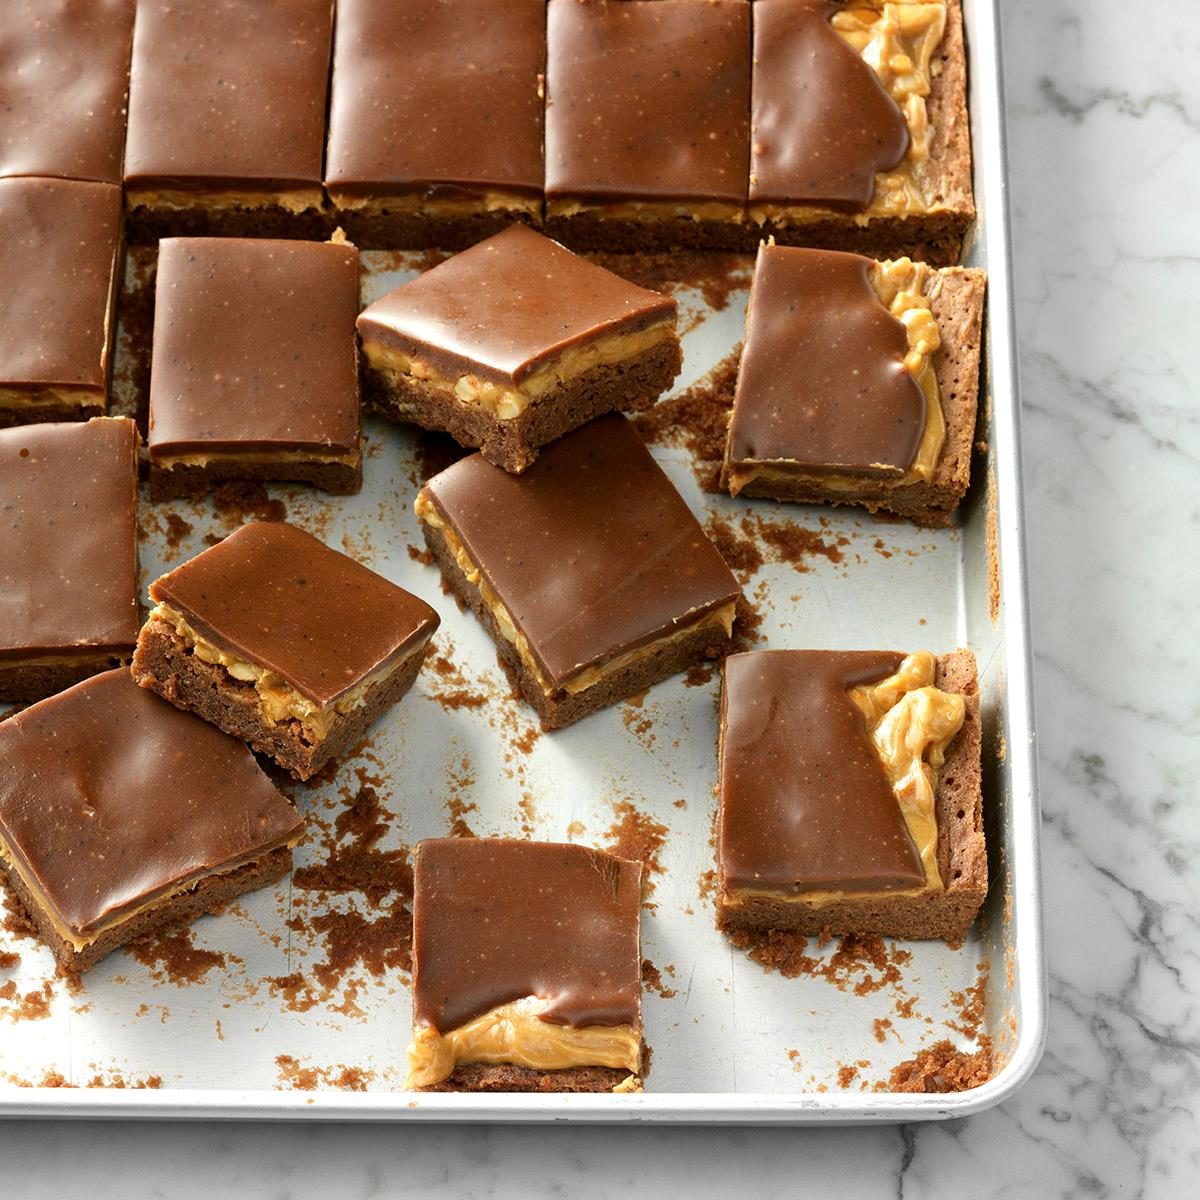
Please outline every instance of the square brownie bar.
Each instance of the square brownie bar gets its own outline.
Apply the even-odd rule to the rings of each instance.
[[[927,652],[759,651],[730,656],[725,665],[720,717],[718,851],[720,883],[717,924],[726,932],[755,934],[770,930],[962,940],[986,897],[988,874],[982,822],[979,701],[974,655],[963,649],[937,658]]]
[[[139,0],[134,33],[124,174],[131,241],[152,241],[162,236],[199,235],[319,238],[331,232],[321,181],[333,14],[331,0]]]
[[[131,668],[136,681],[245,741],[302,780],[354,746],[377,717],[401,699],[414,681],[440,618],[428,604],[299,529],[284,523],[261,522],[249,524],[151,584],[150,595],[156,606],[142,629]]]
[[[15,178],[0,180],[0,279],[4,279],[4,301],[0,306],[0,427],[37,422],[79,420],[101,415],[106,411],[115,321],[114,305],[122,261],[120,188],[111,184],[53,179]]]
[[[126,418],[98,418],[82,424],[44,424],[0,430],[0,654],[0,702],[36,701],[92,675],[128,662],[138,635],[137,519],[138,434],[134,422]]]
[[[515,219],[541,223],[543,171],[542,143],[546,0],[339,0],[332,81],[326,185],[339,222],[356,243],[366,248],[429,247],[463,248],[504,228]]]
[[[135,0],[92,0],[84,5],[73,0],[6,0],[0,7],[0,113],[4,114],[0,139],[0,176],[53,177],[121,184],[126,118],[125,111],[135,6]]]
[[[925,526],[945,526],[968,489],[978,398],[985,273],[965,268],[933,269],[906,259],[882,262],[840,252],[765,245],[760,250],[751,289],[745,336],[723,466],[723,483],[732,494],[798,501],[856,505],[894,513]]]
[[[151,498],[203,493],[224,480],[247,479],[308,482],[336,495],[357,492],[361,485],[359,378],[354,323],[358,309],[358,253],[352,246],[335,243],[220,238],[164,239],[159,248],[151,373],[149,448]]]
[[[550,0],[548,8],[546,142],[546,231],[574,248],[624,252],[689,247],[746,249],[756,236],[744,223],[749,161],[750,5],[743,0]]]
[[[413,940],[413,1039],[408,1052],[408,1088],[428,1091],[617,1092],[641,1091],[642,1058],[640,922],[641,864],[583,846],[502,839],[428,839],[417,845],[414,865]]]
[[[113,950],[141,936],[220,908],[234,897],[282,878],[291,869],[291,848],[303,834],[303,820],[269,780],[244,745],[137,687],[125,668],[91,678],[0,723],[0,870],[64,973],[84,972]]]
[[[881,257],[909,256],[936,265],[956,264],[974,215],[961,6],[958,0],[757,0],[752,4],[754,48],[751,112],[752,146],[748,212],[752,229],[781,243],[857,251]]]
[[[369,306],[358,319],[367,402],[386,417],[448,432],[463,446],[480,447],[486,460],[517,474],[526,469],[542,446],[604,412],[645,410],[672,384],[682,364],[674,299],[640,288],[519,224],[440,264]]]
[[[739,587],[723,559],[626,418],[618,414],[603,417],[551,444],[524,475],[513,476],[476,455],[461,460],[428,481],[415,502],[426,540],[450,588],[477,615],[515,675],[523,697],[539,712],[543,729],[561,728],[730,648]]]

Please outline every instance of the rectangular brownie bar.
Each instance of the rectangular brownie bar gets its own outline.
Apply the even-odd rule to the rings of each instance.
[[[948,655],[821,651],[764,651],[733,655],[726,661],[721,704],[718,795],[719,927],[732,934],[760,934],[772,930],[962,940],[986,897],[988,872],[982,824],[979,699],[974,655],[960,649]]]
[[[450,433],[463,446],[481,447],[485,459],[515,474],[525,470],[545,444],[601,414],[617,410],[638,411],[647,408],[673,383],[682,363],[674,299],[635,286],[519,224],[438,265],[369,306],[358,319],[367,402],[382,415]]]
[[[303,820],[267,778],[244,745],[137,687],[125,668],[91,678],[0,723],[0,870],[64,973],[84,972],[113,950],[141,936],[215,910],[239,894],[277,881],[291,869],[291,848],[303,834]]]
[[[641,1090],[643,1063],[640,976],[641,864],[582,846],[501,839],[427,839],[417,846],[414,864],[413,939],[413,1039],[408,1052],[408,1088],[427,1091],[627,1092]]]

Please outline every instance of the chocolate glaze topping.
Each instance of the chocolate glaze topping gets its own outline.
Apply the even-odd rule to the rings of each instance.
[[[869,280],[870,259],[847,253],[765,245],[761,246],[751,289],[745,339],[730,428],[729,456],[732,463],[775,460],[798,463],[812,472],[833,471],[871,476],[900,474],[912,464],[924,432],[926,399],[917,381],[903,368],[907,342],[904,326],[887,311]]]
[[[0,387],[28,385],[59,385],[94,388],[103,394],[107,379],[108,327],[117,254],[120,246],[122,210],[120,188],[111,184],[48,179],[0,179],[0,280],[4,291],[0,303]]]
[[[303,450],[336,454],[355,450],[359,439],[358,360],[353,324],[358,310],[358,254],[352,246],[287,240],[210,238],[178,238],[160,242],[156,295],[150,405],[150,454]]]
[[[494,190],[539,194],[542,188],[542,76],[545,58],[545,0],[339,0],[335,46],[326,179],[332,190],[376,196],[383,192],[417,192],[432,198],[459,198]]]
[[[740,590],[728,567],[624,415],[614,414],[600,418],[544,448],[536,462],[520,476],[512,475],[475,454],[461,460],[427,482],[426,491],[524,634],[545,677],[559,687],[584,668],[653,641],[738,597]]]
[[[631,200],[716,200],[738,204],[746,199],[749,150],[750,4],[737,0],[549,0],[548,29],[545,191],[548,197],[574,197],[596,202]]]
[[[259,188],[318,187],[321,182],[328,66],[330,59],[333,10],[329,0],[140,0],[134,34],[125,165],[125,182],[142,186]]]
[[[4,0],[0,13],[0,176],[49,176],[120,183],[125,128],[125,106],[135,5],[134,0]]]
[[[299,816],[268,779],[244,744],[137,686],[126,668],[97,675],[0,723],[0,833],[65,925],[80,936],[177,886],[254,860],[300,836],[304,825]]]
[[[133,420],[124,418],[18,427],[0,431],[0,658],[22,658],[74,648],[130,652],[138,632],[136,537],[137,430]]]
[[[282,522],[255,522],[246,526],[151,584],[150,597],[180,612],[200,635],[231,655],[274,671],[299,692],[321,706],[331,703],[372,671],[432,635],[440,620],[428,604],[300,529]]]
[[[873,199],[876,174],[896,169],[909,149],[910,136],[903,114],[868,63],[831,28],[830,17],[845,5],[827,0],[756,0],[753,6],[754,44],[751,120],[752,133],[750,201],[817,205],[844,211],[862,211]]]
[[[446,1033],[499,1006],[531,995],[547,1002],[541,1020],[574,1027],[640,1025],[640,942],[641,864],[578,845],[511,840],[450,838],[421,841],[415,854],[413,978],[414,1022]]]
[[[432,268],[369,306],[357,320],[361,337],[383,343],[435,365],[451,377],[467,373],[513,384],[570,346],[676,317],[677,305],[674,299],[639,287],[569,251],[553,241],[521,225],[515,225]]]
[[[760,887],[796,893],[819,889],[879,891],[920,887],[926,882],[923,867],[881,763],[869,741],[864,718],[847,694],[850,688],[882,679],[895,672],[904,655],[890,652],[766,651],[736,654],[726,660],[721,707],[722,746],[719,779],[720,810],[717,854],[725,887]]]

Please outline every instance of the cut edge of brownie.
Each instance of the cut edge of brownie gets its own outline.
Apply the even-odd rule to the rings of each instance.
[[[94,402],[17,405],[0,404],[0,428],[11,428],[24,425],[67,422],[85,422],[91,419],[106,416],[107,406],[104,395],[97,391]]]
[[[537,229],[541,229],[540,201],[538,215],[522,209],[505,209],[460,213],[421,213],[406,209],[387,210],[386,203],[380,210],[368,211],[351,206],[341,207],[334,198],[335,221],[354,244],[365,250],[410,250],[441,249],[457,253],[520,222]]]
[[[623,1068],[583,1066],[554,1070],[540,1070],[509,1064],[460,1063],[447,1079],[417,1090],[423,1092],[512,1092],[611,1093],[618,1091],[641,1091],[641,1077]]]
[[[353,462],[324,462],[315,460],[273,458],[269,453],[259,457],[246,456],[231,460],[215,456],[203,464],[183,464],[171,468],[157,463],[151,458],[149,464],[149,496],[152,501],[198,497],[226,482],[245,481],[308,483],[332,495],[358,494],[363,483],[361,451]]]
[[[64,650],[58,661],[31,662],[27,660],[0,661],[0,703],[29,703],[49,697],[95,675],[115,668],[128,666],[134,651],[134,644],[124,646],[89,650],[86,656]],[[48,651],[37,656],[47,661],[53,657],[53,652]]]
[[[305,209],[297,212],[280,205],[248,205],[224,204],[198,193],[195,205],[186,207],[156,206],[138,203],[134,197],[127,198],[126,237],[130,242],[140,245],[153,244],[166,237],[237,237],[324,241],[331,235],[335,226],[334,214],[326,207]]]

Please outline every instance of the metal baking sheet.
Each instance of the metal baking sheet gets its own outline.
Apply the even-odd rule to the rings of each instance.
[[[377,725],[362,755],[321,786],[290,789],[315,826],[297,864],[325,863],[348,800],[363,781],[374,786],[389,815],[379,851],[395,850],[464,822],[475,832],[610,844],[621,825],[647,835],[658,864],[643,922],[644,954],[662,976],[645,994],[645,1026],[654,1061],[642,1095],[415,1095],[402,1091],[410,996],[394,933],[384,926],[364,961],[332,962],[347,946],[329,927],[388,914],[360,894],[321,895],[290,882],[239,899],[223,916],[201,919],[167,956],[174,966],[117,952],[87,975],[79,991],[54,978],[49,953],[0,928],[0,951],[20,954],[16,968],[0,971],[0,1110],[5,1115],[628,1122],[873,1122],[958,1117],[996,1104],[1029,1077],[1040,1055],[1046,1025],[1038,865],[1038,811],[1021,504],[1018,389],[1013,338],[997,13],[993,0],[966,0],[979,224],[969,262],[989,269],[983,453],[958,528],[933,533],[848,512],[724,499],[700,491],[683,448],[655,447],[660,461],[702,520],[755,515],[811,531],[827,551],[764,564],[745,588],[762,616],[763,646],[973,649],[979,660],[985,727],[985,810],[992,878],[989,901],[966,946],[898,942],[884,967],[838,967],[838,944],[808,950],[816,961],[799,979],[767,973],[716,933],[703,879],[712,866],[717,681],[672,680],[651,690],[641,705],[619,705],[565,731],[537,737],[530,711],[509,696],[490,640],[440,589],[437,571],[412,556],[420,540],[411,508],[418,473],[413,434],[371,421],[364,493],[342,500],[292,486],[270,489],[292,519],[429,600],[442,613],[441,670],[427,666],[409,698]],[[983,1087],[952,1094],[896,1094],[873,1089],[892,1067],[945,1036],[970,1050],[969,989],[981,985],[980,963],[988,964],[979,1034],[991,1038],[999,1067]],[[142,583],[231,528],[231,516],[208,505],[143,505]],[[678,291],[688,324],[681,388],[699,379],[740,340],[745,287],[715,309],[696,291]],[[369,253],[365,300],[415,272],[416,256]],[[342,845],[362,843],[362,829],[344,816]],[[127,360],[117,374],[126,385],[137,373]]]

